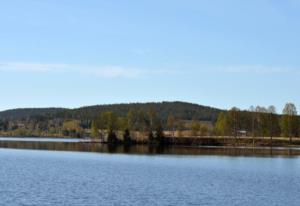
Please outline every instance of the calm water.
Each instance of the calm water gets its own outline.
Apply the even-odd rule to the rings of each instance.
[[[181,146],[161,147],[156,147],[144,145],[122,146],[109,146],[105,144],[95,143],[90,143],[88,139],[79,139],[57,138],[31,138],[19,137],[15,138],[7,137],[0,137],[0,148],[29,149],[41,150],[62,151],[73,151],[88,152],[107,153],[130,154],[139,154],[180,155],[207,155],[230,156],[256,156],[260,157],[262,156],[275,157],[279,156],[290,157],[296,157],[300,156],[300,148],[247,148],[239,147],[235,148],[225,147],[185,147]]]
[[[0,137],[0,141],[4,142],[5,141],[23,142],[78,142],[82,141],[82,139],[74,138],[47,138],[31,137],[33,138],[27,137]]]
[[[50,142],[51,148],[42,148],[47,143],[27,142],[17,142],[3,141],[0,146],[14,146],[20,148],[24,147],[27,149],[0,149],[0,205],[14,206],[19,205],[35,205],[39,206],[48,205],[132,205],[235,205],[279,205],[300,206],[300,158],[296,156],[276,157],[267,156],[261,157],[245,157],[239,156],[240,152],[236,153],[228,152],[222,153],[218,150],[211,153],[207,149],[205,153],[197,150],[200,155],[174,155],[174,149],[156,150],[162,154],[168,154],[173,151],[172,155],[142,155],[140,150],[145,149],[145,154],[152,150],[137,147],[127,154],[110,154],[104,149],[93,152],[74,152],[76,146],[81,145],[77,149],[93,147],[89,144],[75,143],[58,143]],[[52,151],[53,147],[63,150],[65,145],[66,151]],[[110,151],[120,153],[125,149],[115,149]],[[28,149],[34,145],[36,150]],[[247,152],[241,155],[252,155]]]

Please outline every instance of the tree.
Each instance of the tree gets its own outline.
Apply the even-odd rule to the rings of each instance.
[[[288,136],[289,138],[290,144],[292,141],[292,136],[297,136],[298,134],[298,122],[297,111],[296,106],[292,103],[287,103],[284,108],[283,111],[283,115],[281,121],[281,126],[282,132],[284,136]]]
[[[201,126],[200,122],[194,119],[192,122],[191,127],[193,137],[194,136],[198,136],[199,132],[201,128]]]
[[[9,123],[6,119],[5,121],[1,120],[0,121],[0,132],[2,130],[3,131],[7,131],[9,124]]]
[[[112,112],[105,112],[101,114],[100,121],[103,129],[107,129],[105,130],[113,132],[117,129],[118,125],[118,117]]]
[[[296,106],[292,103],[287,103],[284,108],[283,110],[283,114],[293,116],[293,115],[297,115],[297,111]]]
[[[112,112],[105,112],[101,114],[99,120],[98,119],[99,123],[100,129],[107,131],[108,135],[108,136],[107,140],[109,144],[110,143],[114,144],[118,142],[117,136],[115,132],[118,128],[118,117]]]
[[[155,138],[157,142],[157,143],[161,145],[165,143],[165,138],[162,125],[159,123],[156,128],[155,134]]]
[[[100,136],[99,129],[98,125],[96,120],[94,120],[93,122],[92,120],[91,131],[91,136],[95,138],[98,138]]]
[[[137,115],[138,119],[138,125],[137,123],[138,127],[138,131],[143,132],[147,130],[148,126],[147,119],[148,117],[145,111],[141,109],[141,110],[138,111],[138,117]]]
[[[80,121],[76,120],[66,120],[63,124],[63,130],[65,135],[75,137],[81,137],[83,134],[83,130],[80,126]]]
[[[119,141],[115,132],[111,131],[109,131],[107,141],[109,144],[117,144]]]
[[[148,112],[149,122],[150,120],[150,127],[152,131],[155,126],[156,122],[156,120],[157,116],[156,118],[156,112],[155,108],[151,107]]]
[[[215,128],[217,135],[224,136],[228,135],[230,132],[228,117],[227,117],[226,113],[222,112],[218,115],[217,123],[216,121]]]
[[[276,107],[272,105],[270,106],[269,106],[267,110],[268,112],[268,113],[272,114],[276,114]]]
[[[137,111],[133,109],[130,109],[127,114],[127,118],[128,126],[129,130],[136,130],[137,118]]]
[[[175,124],[175,119],[173,115],[169,115],[168,118],[167,123],[167,127],[169,130],[170,132],[171,130],[172,136],[174,139]]]
[[[276,110],[275,106],[272,105],[268,107],[269,121],[269,132],[271,144],[272,146],[272,142],[274,133],[274,129],[276,118]]]
[[[252,140],[252,144],[254,148],[255,140],[255,124],[257,116],[255,107],[254,106],[250,106],[250,109],[249,110],[251,114],[251,126]]]
[[[131,141],[130,133],[129,129],[125,129],[123,136],[123,138],[124,144],[128,144],[132,142]]]
[[[132,135],[130,136],[136,140],[137,137],[135,131],[139,130],[138,129],[139,124],[138,119],[138,111],[135,109],[130,109],[127,114],[126,118],[127,122],[127,127],[128,129],[131,133]]]
[[[177,128],[178,134],[176,134],[180,137],[184,135],[182,133],[185,129],[185,124],[183,120],[178,120],[177,123]]]
[[[202,124],[201,126],[200,124],[200,135],[203,136],[204,136],[208,135],[209,129],[210,128],[206,125]]]
[[[124,144],[128,144],[132,142],[130,132],[129,122],[127,117],[119,117],[118,120],[118,125],[119,129],[123,131],[123,140]]]
[[[239,126],[239,116],[240,110],[238,108],[234,107],[230,110],[229,109],[228,118],[229,124],[231,128],[231,132],[234,137],[237,138],[238,134]]]
[[[269,135],[268,116],[268,111],[265,107],[257,106],[256,109],[256,116],[258,135],[263,136],[261,137],[267,136]]]
[[[148,141],[149,143],[153,143],[154,141],[154,136],[152,131],[149,131],[148,134]]]

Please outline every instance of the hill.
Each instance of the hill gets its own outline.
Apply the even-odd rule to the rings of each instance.
[[[153,109],[158,113],[160,118],[164,121],[171,115],[175,116],[181,119],[188,120],[197,119],[203,121],[210,121],[215,122],[218,115],[222,110],[214,108],[190,103],[182,102],[162,102],[158,103],[140,103],[118,104],[101,105],[89,106],[78,108],[73,109],[59,108],[30,108],[16,109],[0,112],[0,119],[5,120],[21,120],[34,118],[44,118],[51,119],[55,118],[70,119],[87,120],[91,120],[97,117],[101,112],[110,111],[114,112],[120,116],[125,116],[130,109],[147,111]]]

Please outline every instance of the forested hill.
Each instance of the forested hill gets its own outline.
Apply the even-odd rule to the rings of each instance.
[[[15,120],[28,119],[26,118],[42,116],[49,117],[54,117],[58,114],[62,112],[69,111],[68,109],[60,108],[19,108],[21,109],[16,109],[8,110],[1,112],[0,113],[0,119]]]
[[[170,114],[176,117],[181,119],[188,120],[196,119],[204,121],[216,121],[218,115],[221,110],[205,106],[183,102],[162,102],[160,103],[138,103],[122,104],[100,105],[83,107],[74,109],[54,108],[40,108],[20,109],[16,109],[0,112],[0,119],[13,120],[21,120],[35,118],[43,118],[51,119],[55,118],[70,119],[87,120],[91,120],[98,116],[101,112],[109,111],[113,112],[120,116],[125,116],[130,109],[138,110],[142,110],[146,112],[150,110],[150,109],[155,110],[158,115],[162,120],[166,120]]]

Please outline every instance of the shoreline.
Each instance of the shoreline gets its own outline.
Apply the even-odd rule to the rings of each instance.
[[[37,137],[29,136],[31,137],[17,136],[0,136],[0,142],[2,137],[7,139],[4,141],[9,141],[10,137],[12,140],[15,138],[22,140],[30,139],[35,141],[39,139],[44,140],[49,139],[56,140],[54,139],[61,140],[65,139],[74,140],[78,140],[78,143],[96,144],[111,145],[119,145],[132,146],[136,145],[163,146],[179,146],[189,148],[195,148],[199,147],[204,148],[226,148],[249,149],[256,148],[260,149],[275,148],[300,148],[300,138],[293,138],[290,144],[289,138],[279,137],[273,137],[271,142],[270,137],[255,137],[254,139],[251,137],[241,137],[237,138],[233,137],[219,137],[214,136],[200,137],[165,137],[164,142],[160,143],[154,142],[150,142],[147,140],[141,140],[137,141],[133,140],[129,142],[124,142],[121,140],[117,142],[111,143],[94,138],[85,138],[67,137],[63,137],[54,136],[56,137],[46,136]]]
[[[300,157],[300,148],[292,147],[241,147],[219,146],[194,146],[172,145],[166,145],[162,146],[156,145],[115,145],[99,143],[73,142],[62,142],[30,141],[0,141],[0,149],[10,149],[33,150],[50,151],[54,152],[58,151],[65,152],[86,152],[110,154],[139,155],[164,155],[195,156],[221,156],[244,157]]]

